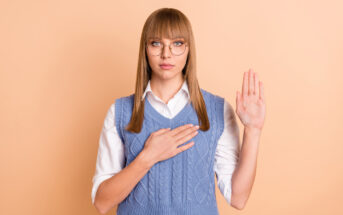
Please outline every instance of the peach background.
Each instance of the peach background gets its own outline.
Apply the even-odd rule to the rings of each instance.
[[[245,209],[241,212],[229,206],[216,186],[218,205],[221,214],[287,215],[308,214],[342,214],[343,170],[342,160],[343,80],[343,3],[338,0],[318,1],[302,0],[280,1],[139,1],[24,1],[0,1],[0,91],[1,95],[0,120],[1,143],[0,148],[1,177],[0,214],[97,214],[90,197],[97,152],[99,136],[107,110],[116,98],[132,93],[134,88],[140,33],[146,19],[151,12],[161,7],[175,7],[184,12],[191,22],[195,36],[198,61],[198,76],[201,87],[224,97],[235,107],[235,91],[241,89],[243,73],[251,67],[258,73],[265,86],[267,109],[266,121],[260,143],[257,173],[253,189]],[[240,121],[241,136],[243,131]]]

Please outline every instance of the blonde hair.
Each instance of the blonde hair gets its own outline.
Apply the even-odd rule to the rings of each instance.
[[[196,75],[196,54],[195,43],[190,22],[182,12],[173,8],[160,8],[152,13],[147,19],[145,23],[141,34],[138,63],[135,88],[134,100],[134,104],[130,121],[125,129],[128,131],[139,133],[141,130],[144,118],[144,100],[142,100],[142,96],[147,85],[151,77],[151,69],[149,65],[146,53],[146,49],[147,41],[151,38],[184,38],[185,42],[188,44],[189,50],[186,63],[184,68],[182,71],[183,76],[187,83],[189,90],[191,103],[197,113],[200,129],[206,132],[210,127],[209,120],[207,114],[205,103],[200,89]]]

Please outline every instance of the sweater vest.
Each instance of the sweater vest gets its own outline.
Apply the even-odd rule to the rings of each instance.
[[[126,198],[118,205],[117,212],[118,215],[174,215],[178,214],[191,215],[219,215],[215,193],[215,174],[213,166],[214,162],[215,152],[218,140],[222,133],[224,128],[224,98],[220,97],[200,88],[203,97],[205,102],[207,113],[210,124],[210,129],[206,131],[198,130],[198,134],[188,141],[180,145],[184,145],[194,140],[194,145],[190,148],[168,159],[155,163],[147,173],[137,184]],[[190,100],[178,114],[170,119],[162,115],[151,105],[146,96],[144,102],[144,118],[142,128],[140,133],[129,132],[124,129],[130,120],[133,108],[134,100],[134,94],[125,97],[121,97],[115,100],[115,121],[117,131],[124,145],[125,163],[125,167],[130,164],[143,149],[146,141],[152,132],[156,131],[163,128],[169,128],[173,129],[182,125],[191,123],[199,126],[198,117]]]

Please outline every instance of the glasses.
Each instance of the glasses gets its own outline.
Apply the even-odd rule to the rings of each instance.
[[[172,54],[176,56],[181,55],[183,54],[186,49],[187,43],[186,43],[182,41],[174,41],[173,43],[169,45],[169,48]],[[159,56],[161,53],[164,47],[164,44],[158,41],[152,41],[147,43],[147,48],[151,54],[151,55],[155,56]]]

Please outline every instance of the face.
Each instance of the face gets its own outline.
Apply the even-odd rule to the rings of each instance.
[[[148,40],[147,47],[147,52],[148,62],[152,70],[152,77],[167,80],[167,79],[178,78],[182,77],[182,71],[186,63],[189,50],[188,44],[185,46],[185,50],[182,54],[178,55],[174,55],[170,50],[169,46],[174,47],[185,45],[185,41],[181,38],[175,39],[161,38],[163,39],[152,39]],[[158,47],[163,47],[159,55],[157,56],[153,54],[155,54],[151,49],[158,49]],[[164,66],[164,64],[170,65],[172,66]]]

